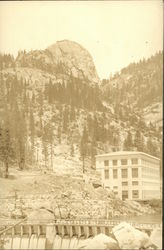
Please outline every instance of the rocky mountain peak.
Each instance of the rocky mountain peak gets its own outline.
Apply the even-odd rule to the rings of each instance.
[[[71,75],[80,79],[84,80],[88,80],[92,83],[99,83],[100,81],[96,71],[96,69],[92,58],[88,51],[79,44],[75,42],[67,40],[61,40],[63,41],[58,41],[44,50],[33,50],[27,53],[25,51],[19,52],[16,60],[16,64],[18,67],[22,67],[37,68],[50,73],[58,77],[57,74]]]
[[[54,44],[48,47],[47,50],[50,51],[56,64],[61,63],[62,63],[68,68],[69,68],[70,73],[75,77],[82,78],[84,77],[94,82],[99,82],[99,78],[97,74],[96,70],[92,57],[88,51],[79,44],[73,41],[67,40],[60,40],[62,41],[58,41]]]

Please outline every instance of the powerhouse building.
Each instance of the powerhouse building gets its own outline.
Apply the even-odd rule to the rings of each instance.
[[[139,200],[160,199],[160,159],[142,152],[124,151],[119,151],[117,152],[108,153],[106,154],[96,155],[96,170],[100,173],[101,177],[102,186],[106,188],[110,188],[119,198],[123,200],[127,199],[132,200]]]

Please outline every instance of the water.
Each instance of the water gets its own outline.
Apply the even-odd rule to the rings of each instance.
[[[29,249],[33,250],[31,249],[37,249],[37,243],[38,239],[37,235],[33,234],[30,239],[29,248]]]
[[[70,239],[68,238],[64,238],[62,239],[61,248],[59,249],[69,249]]]
[[[14,238],[13,236],[12,247],[11,249],[20,249],[21,239],[20,237],[15,236]]]
[[[78,239],[76,237],[72,237],[70,240],[70,243],[69,248],[71,249],[75,249],[77,247],[78,243]]]
[[[29,238],[27,237],[22,237],[21,240],[20,249],[24,249],[24,250],[28,249],[29,243]]]
[[[44,249],[45,249],[46,239],[45,237],[40,236],[38,239],[37,245],[37,249],[41,250]]]
[[[60,249],[61,248],[62,238],[60,236],[56,235],[56,237],[54,239],[53,245],[53,249]]]

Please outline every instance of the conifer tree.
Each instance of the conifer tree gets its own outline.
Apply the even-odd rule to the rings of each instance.
[[[150,135],[147,141],[147,146],[146,144],[147,148],[146,147],[147,151],[150,155],[157,156],[158,156],[158,149],[156,144],[155,141],[152,140],[151,136]]]
[[[145,149],[144,140],[143,136],[139,130],[137,130],[135,134],[134,142],[134,146],[136,147],[138,151],[142,151],[142,153]]]
[[[91,159],[92,169],[93,167],[94,165],[95,167],[95,162],[96,148],[96,142],[93,140],[92,139],[91,146]]]
[[[59,124],[57,131],[57,136],[59,144],[61,144],[61,125]]]
[[[68,114],[68,110],[65,106],[63,114],[63,132],[66,133],[67,133],[68,129],[69,119]]]
[[[74,146],[72,142],[71,146],[71,150],[70,154],[73,158],[74,154]]]
[[[31,162],[33,165],[33,156],[35,140],[34,141],[35,135],[35,128],[34,117],[32,108],[30,108],[30,112],[29,123],[30,136],[31,144]]]
[[[14,151],[12,145],[11,139],[10,137],[10,133],[9,129],[4,129],[0,128],[0,160],[4,163],[5,169],[5,178],[8,178],[9,168],[9,163],[13,160],[14,156]]]
[[[84,127],[80,143],[80,153],[82,160],[83,167],[82,170],[84,174],[85,170],[85,159],[87,155],[87,150],[88,144],[87,146],[88,140],[88,133],[86,127]]]
[[[133,143],[132,136],[129,130],[128,133],[127,137],[124,142],[124,150],[131,150],[132,146],[133,148]]]

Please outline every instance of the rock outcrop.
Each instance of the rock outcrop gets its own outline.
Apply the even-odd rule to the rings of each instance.
[[[91,56],[87,50],[83,48],[80,44],[67,40],[63,40],[57,42],[53,45],[47,48],[48,51],[50,51],[54,59],[56,64],[61,63],[63,63],[68,69],[69,67],[70,72],[74,77],[81,78],[87,78],[91,81],[96,82],[100,81],[99,80],[93,60]]]
[[[112,231],[119,244],[119,248],[128,250],[133,249],[139,249],[144,248],[144,249],[152,245],[152,243],[148,235],[147,234],[136,229],[129,224],[125,222],[123,222],[113,228]]]
[[[113,228],[111,234],[110,232],[110,236],[103,234],[102,233],[95,236],[95,237],[84,240],[78,244],[77,249],[94,249],[115,250],[119,249],[124,250],[122,249],[128,250],[151,249],[153,250],[162,249],[162,233],[160,229],[157,229],[153,231],[150,237],[145,233],[139,230],[138,230],[129,224],[125,222],[123,222]]]
[[[103,250],[104,249],[113,250],[111,249],[115,250],[120,249],[117,242],[112,238],[107,236],[108,235],[102,234],[98,234],[100,235],[96,235],[94,238],[85,240],[81,243],[78,245],[78,249],[99,249]]]
[[[71,75],[79,79],[87,80],[92,83],[99,83],[100,81],[96,71],[96,69],[92,58],[88,51],[79,44],[75,42],[67,40],[63,40],[57,42],[49,47],[45,50],[40,50],[30,51],[29,53],[23,52],[19,52],[16,62],[17,66],[26,67],[38,68],[46,71],[56,75],[61,74]]]

